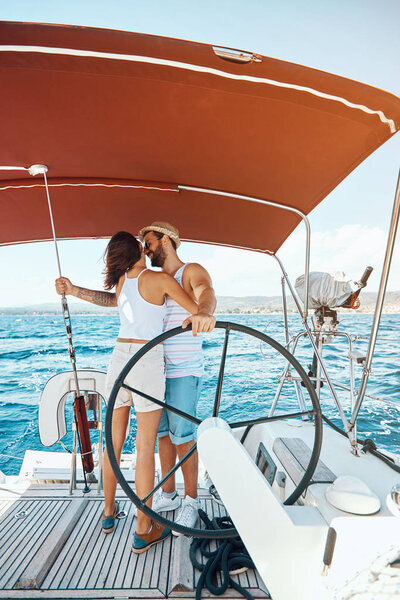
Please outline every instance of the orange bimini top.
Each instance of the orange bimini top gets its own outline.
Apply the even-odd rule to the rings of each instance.
[[[182,188],[193,187],[245,195],[296,208],[306,215],[326,197],[354,168],[396,132],[400,124],[400,100],[389,93],[324,72],[254,54],[223,49],[209,45],[149,35],[75,26],[0,22],[0,141],[0,166],[28,167],[39,162],[49,167],[48,178],[58,239],[108,237],[122,228],[136,234],[141,227],[155,220],[169,221],[179,228],[182,239],[251,249],[276,252],[302,218],[298,215],[263,203]],[[0,245],[45,240],[52,238],[43,176],[32,177],[27,171],[0,171]]]

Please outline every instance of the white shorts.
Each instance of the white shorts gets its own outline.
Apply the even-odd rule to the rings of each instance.
[[[124,380],[126,384],[155,398],[164,402],[165,390],[165,366],[163,346],[159,344],[143,356],[134,366]],[[144,344],[120,342],[116,342],[110,361],[107,372],[106,385],[106,398],[109,399],[112,390],[116,379],[125,365],[130,359]],[[134,405],[136,412],[148,412],[157,410],[161,410],[162,407],[122,387],[119,391],[115,402],[114,409],[124,406],[130,406]]]

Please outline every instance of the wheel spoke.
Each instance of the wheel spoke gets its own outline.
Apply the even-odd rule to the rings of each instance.
[[[270,417],[261,417],[257,419],[248,420],[239,422],[229,423],[229,425],[232,429],[251,426],[259,424],[287,419],[291,419],[305,416],[311,418],[315,413],[315,411],[311,410],[309,411],[304,411],[292,413],[288,413],[277,415]]]
[[[170,405],[166,405],[165,401],[162,401],[151,396],[124,383],[120,386],[132,392],[137,394],[146,399],[153,402],[158,405],[162,408],[166,408],[172,412],[198,425],[201,423],[201,420]]]
[[[218,380],[216,393],[214,403],[213,412],[212,416],[217,416],[219,412],[220,401],[222,390],[223,381],[227,351],[229,334],[230,329],[226,328],[225,332],[225,336],[223,350],[222,354],[220,367]]]
[[[176,464],[165,476],[151,491],[148,495],[141,500],[144,504],[167,480],[168,480],[170,476],[176,472],[190,457],[194,453],[197,448],[197,444],[194,445]]]

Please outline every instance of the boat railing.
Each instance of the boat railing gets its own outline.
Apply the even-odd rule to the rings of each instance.
[[[393,253],[400,216],[400,172],[399,172],[383,266],[371,331],[370,335],[366,337],[357,336],[349,340],[350,345],[357,339],[365,339],[369,340],[368,349],[363,364],[363,374],[359,389],[355,390],[352,377],[351,376],[350,393],[352,398],[351,417],[347,419],[335,388],[339,387],[331,380],[326,366],[322,358],[322,337],[315,336],[315,332],[308,324],[309,259],[310,255],[310,225],[304,214],[303,220],[306,225],[306,258],[305,281],[305,293],[304,304],[301,300],[292,284],[281,260],[275,253],[267,250],[264,253],[274,258],[278,264],[282,274],[282,302],[286,343],[287,348],[291,344],[288,324],[286,294],[286,284],[289,290],[302,321],[305,330],[297,336],[307,336],[312,346],[317,366],[317,387],[323,382],[328,385],[335,403],[346,434],[349,439],[353,452],[358,453],[356,426],[357,417],[366,393],[367,384],[371,373],[371,365],[376,343]],[[288,364],[282,374],[270,413],[274,412],[279,397],[282,390],[283,384],[290,371]],[[301,395],[299,391],[299,382],[294,381],[299,404],[302,405]],[[350,360],[350,370],[354,360]],[[294,344],[292,352],[296,349]]]

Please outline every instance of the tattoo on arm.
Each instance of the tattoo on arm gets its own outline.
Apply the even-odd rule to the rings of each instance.
[[[109,307],[117,306],[117,298],[115,293],[103,291],[99,291],[91,290],[77,286],[77,290],[76,297],[77,297],[89,302],[100,306]]]

